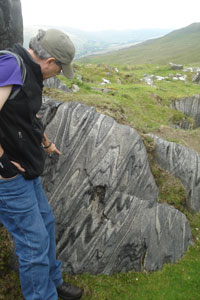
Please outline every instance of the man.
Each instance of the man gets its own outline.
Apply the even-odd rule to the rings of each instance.
[[[44,132],[42,124],[37,115],[42,102],[42,94],[43,80],[58,74],[62,71],[66,77],[73,78],[73,73],[71,65],[75,52],[74,45],[66,34],[58,30],[50,29],[46,31],[40,30],[37,36],[31,40],[28,51],[17,44],[10,49],[11,53],[0,55],[0,220],[13,237],[19,262],[20,281],[23,295],[26,300],[55,300],[59,298],[70,300],[82,298],[82,289],[64,282],[61,273],[61,262],[56,259],[56,249],[54,229],[54,217],[42,188],[40,178],[44,165],[44,152],[61,154],[54,144],[50,141]],[[22,83],[22,72],[16,59],[15,54],[21,58],[25,67],[25,79]],[[15,91],[15,97],[12,96]]]

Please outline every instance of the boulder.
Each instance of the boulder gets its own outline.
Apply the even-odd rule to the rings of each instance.
[[[54,155],[46,157],[45,170],[43,177],[43,185],[50,203],[55,215],[56,225],[57,251],[58,259],[62,259],[64,270],[71,274],[86,272],[93,274],[111,274],[116,272],[132,270],[140,271],[145,270],[151,271],[161,269],[165,262],[175,262],[181,258],[191,242],[191,233],[187,219],[182,213],[167,205],[157,203],[158,190],[149,167],[147,153],[141,138],[135,129],[117,123],[110,117],[97,113],[95,109],[78,103],[65,103],[58,106],[55,114],[52,114],[52,119],[47,127],[46,133],[62,152],[61,156]],[[44,103],[48,106],[48,102]]]
[[[144,76],[142,80],[143,81],[150,86],[155,87],[154,84],[154,80],[153,82],[154,78],[154,75],[150,75],[144,74]]]
[[[60,89],[67,92],[71,93],[72,91],[60,80],[55,76],[50,78],[49,78],[45,80],[44,81],[43,83],[45,87],[51,88],[55,88]]]
[[[174,176],[180,179],[187,192],[187,197],[186,201],[187,207],[191,209],[196,212],[200,212],[200,155],[193,150],[178,144],[171,142],[169,142],[152,134],[149,135],[153,138],[156,145],[155,152],[155,160],[162,168],[166,170]]]
[[[93,90],[98,91],[104,93],[110,93],[114,95],[117,90],[112,88],[98,88],[92,87]]]
[[[102,78],[102,84],[101,82],[102,85],[107,84],[111,83],[110,82],[108,79]]]
[[[43,103],[39,112],[38,113],[39,116],[42,120],[45,127],[51,122],[55,115],[59,106],[63,103],[58,101],[57,101],[45,96],[43,96]]]
[[[193,76],[192,81],[198,84],[200,84],[200,72],[198,72]]]
[[[76,93],[77,92],[80,90],[79,86],[77,84],[73,84],[71,88],[72,92]]]
[[[172,70],[182,70],[183,69],[183,65],[173,64],[175,63],[169,63]]]
[[[76,77],[78,80],[78,81],[82,83],[83,81],[83,76],[79,74],[77,74]]]
[[[21,4],[20,0],[4,0],[0,1],[0,50],[10,47],[12,47],[14,43],[19,43],[23,44],[23,25],[21,8]]]
[[[186,115],[193,118],[195,122],[194,126],[195,128],[200,127],[200,95],[195,95],[191,97],[182,98],[175,100],[171,103],[171,106],[172,108],[182,112]]]

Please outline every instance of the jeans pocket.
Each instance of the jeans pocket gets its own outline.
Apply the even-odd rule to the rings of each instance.
[[[4,179],[0,181],[0,197],[6,206],[7,207],[7,211],[14,213],[22,213],[31,210],[36,204],[36,198],[35,194],[32,180],[25,180],[21,174],[19,174],[14,178],[6,180],[4,180]]]
[[[20,174],[18,174],[14,176],[9,178],[5,178],[0,175],[0,182],[3,181],[11,181],[17,179],[18,176],[20,176]]]

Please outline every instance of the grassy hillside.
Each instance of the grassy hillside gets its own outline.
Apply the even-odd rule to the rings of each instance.
[[[45,89],[44,94],[62,101],[77,101],[95,107],[97,111],[111,116],[119,123],[128,125],[138,130],[144,140],[149,156],[150,166],[160,192],[158,202],[171,204],[184,213],[188,218],[192,231],[194,244],[177,264],[165,264],[163,269],[150,274],[146,272],[140,273],[133,272],[115,274],[111,276],[82,274],[75,276],[65,275],[66,280],[83,287],[85,291],[82,300],[200,300],[200,288],[199,280],[200,276],[200,215],[188,210],[185,204],[186,193],[180,181],[174,178],[155,164],[152,159],[154,146],[151,140],[145,134],[152,132],[168,140],[179,143],[200,152],[200,128],[193,130],[174,129],[173,125],[180,124],[182,120],[193,122],[190,118],[186,118],[183,114],[170,108],[171,100],[199,94],[200,86],[192,82],[193,73],[181,71],[177,72],[187,76],[186,82],[179,80],[175,81],[170,77],[161,81],[155,80],[153,88],[141,80],[144,74],[152,74],[165,77],[171,74],[176,75],[176,71],[171,70],[169,65],[118,65],[112,66],[104,64],[96,65],[75,65],[76,74],[73,80],[64,79],[61,75],[60,79],[70,88],[76,83],[80,89],[77,93],[66,93],[60,90],[50,89]],[[9,268],[10,255],[7,234],[4,228],[0,228],[0,300],[23,300],[20,290],[18,274]],[[107,78],[111,82],[102,86],[102,78]]]
[[[142,64],[146,63],[161,64],[166,64],[170,62],[178,63],[183,64],[196,63],[200,62],[200,23],[195,23],[186,27],[172,32],[160,38],[151,40],[128,48],[107,54],[96,56],[92,56],[86,57],[81,59],[80,62],[85,63],[98,63],[121,64]]]

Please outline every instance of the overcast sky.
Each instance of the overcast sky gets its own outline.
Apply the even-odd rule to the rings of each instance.
[[[130,29],[153,28],[166,28],[175,29],[187,26],[192,23],[196,22],[200,22],[200,0],[132,0],[21,0],[24,25],[54,25],[70,27],[91,31],[95,30],[114,29]]]

